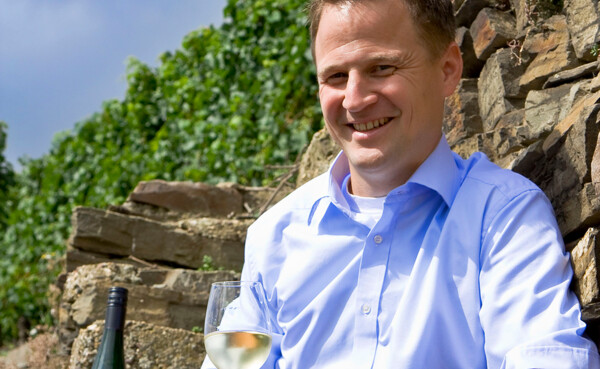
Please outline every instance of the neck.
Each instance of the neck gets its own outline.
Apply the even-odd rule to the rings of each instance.
[[[406,183],[415,172],[437,147],[438,141],[431,148],[427,148],[417,160],[410,162],[404,162],[403,160],[389,161],[380,166],[374,167],[358,167],[349,162],[350,178],[348,191],[354,195],[364,197],[380,197],[385,196],[394,189]]]
[[[403,175],[399,173],[395,176],[387,176],[380,173],[364,173],[364,172],[351,167],[350,172],[349,192],[354,195],[364,197],[379,197],[386,196],[391,190],[404,184],[410,177],[414,171],[412,171]]]

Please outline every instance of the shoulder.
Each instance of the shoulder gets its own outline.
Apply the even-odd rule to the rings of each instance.
[[[522,175],[507,169],[504,169],[493,163],[482,153],[475,153],[465,160],[458,158],[460,165],[464,171],[461,190],[473,191],[474,190],[486,192],[502,197],[509,201],[527,192],[541,192],[538,186],[530,180]]]
[[[256,272],[271,280],[279,273],[280,266],[284,263],[287,257],[287,250],[284,239],[286,234],[301,234],[306,232],[309,218],[313,209],[323,197],[327,197],[328,177],[326,173],[301,186],[276,204],[259,217],[247,230],[245,245],[245,259],[244,270],[252,278],[260,279]]]
[[[554,214],[551,203],[541,189],[529,179],[508,169],[503,169],[490,161],[484,154],[476,153],[468,159],[462,160],[463,172],[462,182],[453,205],[457,207],[459,212],[469,216],[474,225],[476,213],[479,220],[478,227],[482,240],[492,229],[493,224],[519,219],[518,222],[539,222],[542,218],[549,224],[555,225]]]
[[[275,226],[277,224],[288,223],[295,219],[307,217],[313,208],[314,204],[324,197],[328,197],[329,173],[324,173],[302,185],[273,206],[258,218],[250,227],[249,231],[256,229],[262,229]]]

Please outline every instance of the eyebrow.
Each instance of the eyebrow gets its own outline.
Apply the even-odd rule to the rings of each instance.
[[[361,64],[371,65],[378,64],[386,64],[395,65],[402,64],[407,58],[407,56],[403,54],[397,54],[382,53],[378,54],[369,55],[366,59],[361,60]],[[325,78],[334,72],[346,69],[345,66],[346,63],[341,63],[339,64],[334,64],[326,67],[320,71],[317,72],[317,76],[320,80]]]

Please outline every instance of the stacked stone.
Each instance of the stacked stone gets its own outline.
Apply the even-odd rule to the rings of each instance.
[[[58,311],[60,347],[63,354],[71,355],[70,368],[90,367],[101,334],[108,288],[115,285],[129,288],[126,334],[126,354],[129,365],[133,367],[196,368],[204,355],[201,332],[203,328],[209,289],[212,282],[238,279],[243,261],[243,247],[247,228],[265,205],[281,199],[290,189],[276,193],[270,188],[249,188],[232,184],[211,185],[187,182],[168,182],[156,180],[149,182],[140,182],[123,205],[112,206],[107,210],[79,207],[74,210],[72,220],[73,230],[68,242],[66,269]]]
[[[215,264],[226,269],[240,270],[243,260],[243,247],[246,229],[253,220],[253,216],[274,192],[270,188],[249,188],[227,183],[214,186],[201,183],[181,182],[169,182],[155,180],[138,184],[125,203],[119,206],[111,206],[108,210],[80,207],[75,209],[72,218],[73,231],[67,245],[67,273],[81,265],[116,261],[141,266],[150,264],[187,268],[199,268],[206,264],[207,257]],[[286,193],[280,192],[278,199]]]

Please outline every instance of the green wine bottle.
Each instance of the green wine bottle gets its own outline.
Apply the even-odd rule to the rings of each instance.
[[[92,369],[125,369],[124,356],[124,343],[123,334],[126,311],[127,297],[127,289],[120,287],[111,287],[109,291],[104,330],[101,342],[93,364]]]

